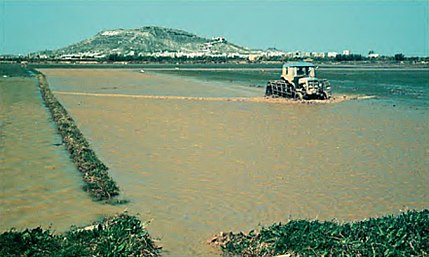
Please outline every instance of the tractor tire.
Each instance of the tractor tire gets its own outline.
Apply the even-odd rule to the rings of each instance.
[[[328,100],[329,98],[329,94],[327,92],[323,91],[322,94],[321,98],[322,96],[322,100]]]
[[[303,94],[300,92],[296,92],[295,95],[295,99],[300,101],[303,100]]]
[[[266,89],[265,96],[268,97],[272,96],[273,94],[272,86],[269,82],[266,87]]]

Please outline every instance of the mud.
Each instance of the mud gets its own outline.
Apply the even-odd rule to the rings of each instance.
[[[258,97],[244,98],[233,98],[211,97],[199,97],[177,96],[167,96],[145,95],[114,94],[103,94],[91,93],[73,92],[55,91],[55,94],[64,95],[87,96],[110,97],[140,98],[145,99],[172,100],[180,100],[203,101],[217,101],[240,102],[268,103],[291,104],[327,104],[338,103],[346,101],[355,100],[362,100],[376,98],[373,96],[348,96],[334,97],[330,99],[326,100],[305,100],[299,101],[291,99],[285,98]]]
[[[103,162],[111,168],[113,180],[117,181],[126,199],[131,199],[127,209],[133,213],[140,213],[143,220],[153,220],[148,231],[160,239],[169,256],[206,256],[219,254],[204,243],[206,239],[220,231],[245,231],[263,224],[302,218],[347,221],[398,213],[402,208],[420,209],[428,207],[429,114],[427,109],[418,110],[388,106],[373,99],[346,101],[336,104],[273,104],[260,97],[263,93],[263,89],[245,87],[238,85],[198,80],[148,72],[141,74],[134,71],[120,70],[43,70],[56,96],[68,110]],[[228,101],[223,99],[255,97],[263,101]]]

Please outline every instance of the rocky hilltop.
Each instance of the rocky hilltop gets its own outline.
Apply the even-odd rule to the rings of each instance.
[[[138,29],[118,29],[101,31],[91,38],[82,41],[60,49],[44,52],[44,54],[53,55],[68,55],[85,54],[102,56],[110,54],[129,55],[137,55],[141,56],[159,53],[175,53],[200,55],[221,54],[248,54],[251,50],[231,43],[222,37],[215,37],[210,39],[202,37],[196,35],[182,30],[166,28],[154,26],[146,26]]]

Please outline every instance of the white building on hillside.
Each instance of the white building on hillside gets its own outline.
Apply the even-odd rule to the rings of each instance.
[[[214,42],[219,42],[220,43],[225,42],[225,38],[220,36],[218,37],[212,37],[211,41],[212,40]]]

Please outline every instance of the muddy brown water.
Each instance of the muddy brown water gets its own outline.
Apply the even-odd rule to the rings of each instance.
[[[82,225],[90,223],[104,215],[116,213],[119,209],[94,203],[81,188],[82,184],[80,175],[70,160],[66,151],[62,145],[56,145],[62,142],[47,111],[44,106],[36,84],[36,80],[31,78],[9,78],[0,80],[0,227],[2,231],[14,227],[18,229],[40,226],[47,228],[52,224],[52,229],[58,232],[66,230],[71,224]]]
[[[428,111],[396,108],[377,104],[376,100],[354,101],[323,105],[288,105],[259,102],[199,101],[175,99],[153,99],[91,95],[67,95],[60,92],[72,92],[104,94],[157,95],[204,97],[246,97],[259,96],[263,93],[261,89],[222,84],[217,82],[203,82],[187,78],[149,73],[142,74],[129,70],[48,70],[42,70],[47,76],[51,87],[72,116],[99,156],[111,169],[110,173],[120,186],[124,197],[131,201],[127,207],[132,214],[139,213],[142,220],[151,220],[149,230],[152,235],[160,238],[168,256],[205,256],[219,254],[216,250],[206,245],[204,241],[220,231],[235,231],[252,229],[259,225],[301,218],[348,221],[389,214],[396,214],[405,209],[422,209],[428,207],[429,125]],[[69,200],[74,204],[81,205],[82,199]]]

